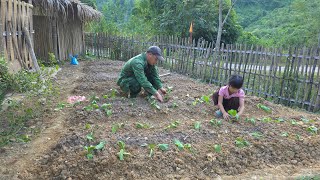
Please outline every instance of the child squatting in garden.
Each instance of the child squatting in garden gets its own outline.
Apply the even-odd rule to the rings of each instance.
[[[237,110],[238,114],[238,116],[241,116],[244,111],[245,106],[244,105],[244,100],[245,94],[243,90],[241,89],[243,85],[243,79],[241,76],[237,75],[232,75],[229,80],[228,85],[222,87],[216,92],[212,95],[212,99],[214,103],[214,105],[218,105],[219,109],[219,110],[215,112],[216,117],[222,117],[227,120],[231,119],[230,118],[230,114],[229,116],[228,111],[232,109]]]

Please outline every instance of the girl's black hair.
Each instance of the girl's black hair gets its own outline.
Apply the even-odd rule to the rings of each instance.
[[[239,89],[243,86],[243,77],[238,75],[232,75],[229,80],[229,84],[228,82],[229,86],[230,86],[234,88]]]

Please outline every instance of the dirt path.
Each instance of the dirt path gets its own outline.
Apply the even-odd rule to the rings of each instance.
[[[82,66],[64,68],[58,77],[60,85],[63,88],[60,101],[65,101],[68,94],[100,97],[95,101],[100,109],[92,109],[92,102],[86,102],[75,107],[64,109],[45,121],[48,128],[42,132],[39,138],[14,151],[7,150],[5,155],[0,155],[5,165],[1,167],[4,180],[14,174],[17,179],[183,179],[281,179],[292,178],[302,175],[315,174],[319,172],[320,152],[320,140],[319,135],[313,135],[305,130],[311,125],[319,127],[319,116],[277,105],[256,97],[246,97],[246,112],[241,122],[226,122],[222,120],[222,126],[211,125],[210,121],[215,110],[211,104],[200,103],[193,105],[196,99],[209,94],[217,88],[177,74],[162,78],[165,87],[172,86],[173,90],[165,103],[159,104],[160,110],[149,103],[143,95],[135,99],[126,99],[116,93],[117,88],[115,81],[123,63],[118,61],[96,61],[87,63],[81,62]],[[85,146],[95,145],[106,141],[105,149],[92,151],[93,159],[86,159]],[[157,148],[152,158],[149,157],[149,150],[146,144],[169,144],[169,149],[163,152]],[[119,148],[117,142],[121,140],[126,144],[125,151],[131,153],[122,162],[118,158]],[[250,146],[241,148],[235,146],[235,140],[239,136],[250,142]],[[192,146],[191,151],[185,149],[180,151],[174,144],[175,139]],[[256,103],[262,103],[272,108],[273,112],[269,114],[257,109]],[[213,147],[216,143],[222,146],[222,153],[216,153]],[[255,125],[244,121],[245,117],[257,119]],[[102,106],[107,103],[112,115],[107,115]],[[164,129],[175,121],[179,122],[176,128]],[[150,126],[142,129],[136,127],[138,122]],[[261,133],[262,137],[256,138],[250,134],[254,132]],[[193,128],[196,122],[201,123],[199,131]],[[110,130],[116,125],[120,126],[115,133]],[[303,122],[302,118],[315,121]],[[162,75],[166,70],[160,69]],[[92,136],[92,140],[87,137]]]
[[[37,138],[32,140],[31,142],[21,146],[22,145],[15,144],[5,149],[5,153],[2,153],[0,157],[2,164],[0,168],[0,179],[19,179],[22,177],[19,175],[25,173],[30,166],[30,164],[35,164],[44,155],[48,153],[48,152],[68,130],[65,126],[67,118],[72,111],[65,111],[61,112],[54,112],[48,115],[43,121],[42,127],[45,128]],[[73,94],[74,88],[78,86],[79,81],[77,81],[85,75],[82,72],[84,64],[80,64],[79,66],[75,66],[65,65],[60,73],[59,72],[56,78],[56,84],[59,86],[61,95],[57,96],[58,98],[54,103],[56,104],[60,102],[66,102],[67,97]]]

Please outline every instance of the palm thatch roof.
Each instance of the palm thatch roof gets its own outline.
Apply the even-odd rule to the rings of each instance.
[[[103,14],[93,8],[92,7],[80,2],[79,0],[33,0],[32,2],[34,6],[40,8],[40,11],[44,14],[48,16],[57,17],[62,16],[64,20],[71,16],[70,15],[74,17],[77,16],[80,20],[86,22],[84,21],[98,20],[102,15]]]

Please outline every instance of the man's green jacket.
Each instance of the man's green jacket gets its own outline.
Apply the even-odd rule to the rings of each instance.
[[[129,78],[134,76],[140,85],[142,87],[148,92],[154,95],[158,89],[162,88],[162,84],[160,79],[159,77],[158,68],[154,65],[149,65],[147,61],[146,54],[147,53],[143,53],[141,54],[136,56],[127,61],[121,71],[120,76],[117,82],[117,83],[120,87],[120,84],[124,79]],[[150,81],[150,79],[153,83],[152,85]]]

